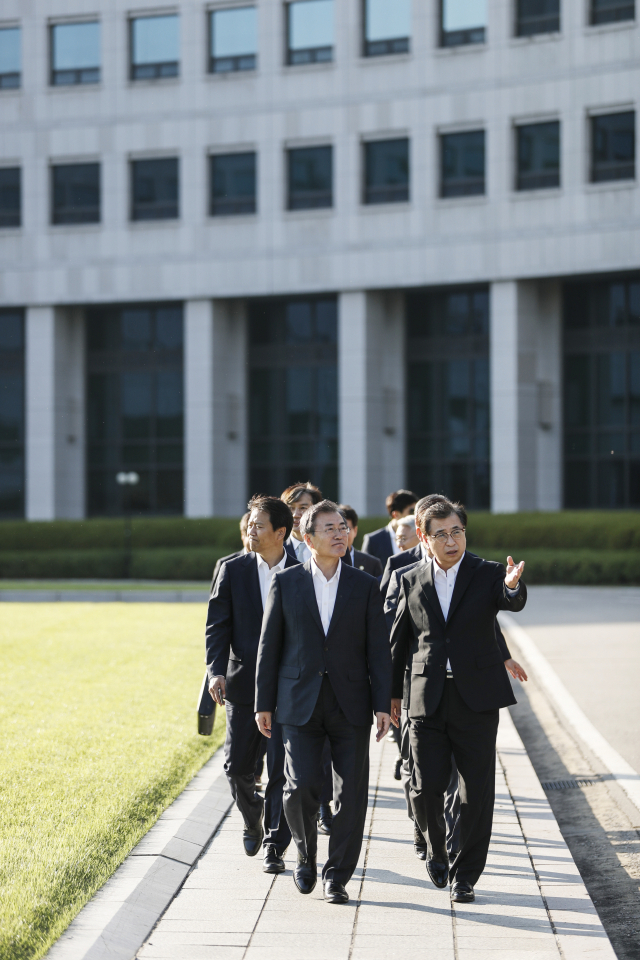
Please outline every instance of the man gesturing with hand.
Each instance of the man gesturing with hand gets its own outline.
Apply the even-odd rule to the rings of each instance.
[[[299,854],[293,877],[299,892],[309,895],[317,883],[317,817],[323,783],[323,749],[326,737],[330,738],[336,806],[329,843],[329,857],[323,868],[324,898],[331,903],[347,903],[346,886],[356,867],[362,844],[368,792],[370,727],[375,713],[378,741],[388,733],[390,719],[391,663],[388,633],[377,579],[341,561],[347,549],[348,526],[337,504],[326,500],[309,507],[299,526],[312,557],[302,565],[275,573],[266,604],[258,653],[255,704],[257,726],[268,737],[275,722],[281,727],[285,750],[284,812]]]

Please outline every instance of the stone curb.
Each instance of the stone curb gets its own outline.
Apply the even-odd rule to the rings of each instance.
[[[192,867],[212,838],[233,802],[223,767],[224,761],[223,750],[219,749],[141,840],[114,874],[81,911],[46,955],[49,960],[132,960],[183,884]]]
[[[547,798],[508,710],[502,710],[497,742],[498,754],[544,903],[562,956],[567,960],[616,960],[616,956],[570,851],[563,837]]]

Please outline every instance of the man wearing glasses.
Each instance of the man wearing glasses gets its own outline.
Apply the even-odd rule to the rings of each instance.
[[[391,689],[391,660],[388,636],[377,579],[343,562],[348,540],[348,526],[337,504],[324,500],[306,510],[299,525],[312,558],[302,565],[276,573],[272,582],[263,619],[256,678],[256,721],[261,732],[269,738],[274,721],[281,726],[285,748],[284,812],[299,853],[293,879],[300,893],[309,894],[316,887],[317,819],[323,783],[323,750],[326,737],[330,741],[336,805],[329,843],[329,856],[323,868],[324,898],[331,903],[347,903],[346,886],[355,870],[362,844],[368,794],[370,727],[375,712],[378,742],[388,733]]]
[[[525,562],[515,564],[509,556],[507,568],[466,553],[466,511],[462,505],[442,499],[429,505],[419,516],[419,538],[431,551],[433,559],[400,572],[400,595],[391,637],[393,666],[392,721],[399,722],[405,670],[411,672],[407,691],[410,745],[413,765],[410,793],[415,818],[427,841],[427,871],[435,885],[444,889],[450,881],[452,901],[473,902],[475,886],[485,866],[491,834],[494,802],[495,748],[500,708],[515,703],[506,669],[521,680],[527,677],[514,661],[506,660],[496,640],[495,617],[499,610],[521,611],[526,603],[526,586],[520,581]],[[461,845],[455,860],[448,865],[443,798],[451,775],[453,754],[459,772]]]

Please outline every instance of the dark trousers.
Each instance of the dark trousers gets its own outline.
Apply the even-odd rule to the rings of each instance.
[[[428,857],[446,863],[446,830],[444,812],[444,795],[451,778],[452,754],[458,769],[460,802],[460,846],[458,855],[450,867],[449,876],[451,883],[455,879],[475,884],[485,867],[491,835],[495,794],[495,747],[500,711],[474,712],[461,699],[454,679],[445,682],[442,698],[434,714],[430,718],[410,719],[409,736],[413,764],[410,795],[416,820],[428,843]]]
[[[283,789],[285,784],[284,767],[284,748],[281,725],[273,722],[271,739],[264,738],[256,726],[253,704],[232,703],[226,700],[227,724],[225,746],[225,770],[234,799],[247,827],[257,828],[264,808],[264,846],[275,844],[279,856],[285,851],[291,841],[291,834],[283,812]],[[255,791],[255,774],[257,761],[262,749],[264,740],[267,740],[266,756],[267,761],[268,781],[263,800]]]
[[[284,811],[299,855],[315,860],[317,856],[317,815],[322,795],[325,773],[323,761],[325,738],[330,741],[334,789],[334,816],[329,842],[329,855],[322,872],[322,879],[347,884],[356,868],[362,844],[368,794],[370,726],[353,726],[347,720],[338,703],[327,675],[325,675],[315,707],[309,721],[304,726],[282,725],[285,753],[286,786],[284,792]]]
[[[454,757],[451,755],[452,768],[450,780],[446,790],[444,801],[444,812],[446,832],[446,847],[449,854],[460,849],[460,799],[458,787],[458,772]],[[402,712],[401,735],[401,755],[403,761],[401,771],[403,785],[407,806],[407,812],[410,819],[415,820],[410,793],[410,788],[413,764],[410,746],[409,722],[407,710],[403,708]]]
[[[331,746],[328,737],[325,740],[323,752],[323,766],[324,768],[323,783],[320,800],[321,804],[328,805],[333,800],[333,772],[331,758]]]

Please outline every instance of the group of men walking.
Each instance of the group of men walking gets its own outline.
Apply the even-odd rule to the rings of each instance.
[[[347,885],[357,865],[362,844],[368,792],[370,727],[375,721],[378,742],[395,728],[400,749],[398,771],[405,781],[408,814],[414,822],[414,845],[436,887],[451,886],[451,899],[470,903],[487,858],[494,805],[495,747],[499,709],[515,702],[507,673],[524,680],[527,676],[511,657],[495,617],[500,609],[520,611],[527,600],[522,567],[509,557],[507,567],[480,559],[467,551],[465,507],[436,494],[419,500],[409,491],[398,491],[388,498],[389,526],[365,537],[362,552],[353,549],[359,519],[353,508],[327,501],[312,483],[298,483],[286,489],[280,498],[258,495],[249,502],[243,552],[222,560],[214,573],[206,629],[206,660],[211,696],[226,709],[225,771],[244,823],[243,846],[249,857],[263,851],[263,870],[275,874],[285,870],[284,854],[292,838],[298,853],[292,879],[303,895],[317,886],[317,830],[330,833],[328,858],[321,871],[325,901],[347,903]],[[266,743],[268,782],[263,799],[256,791],[256,775]]]

